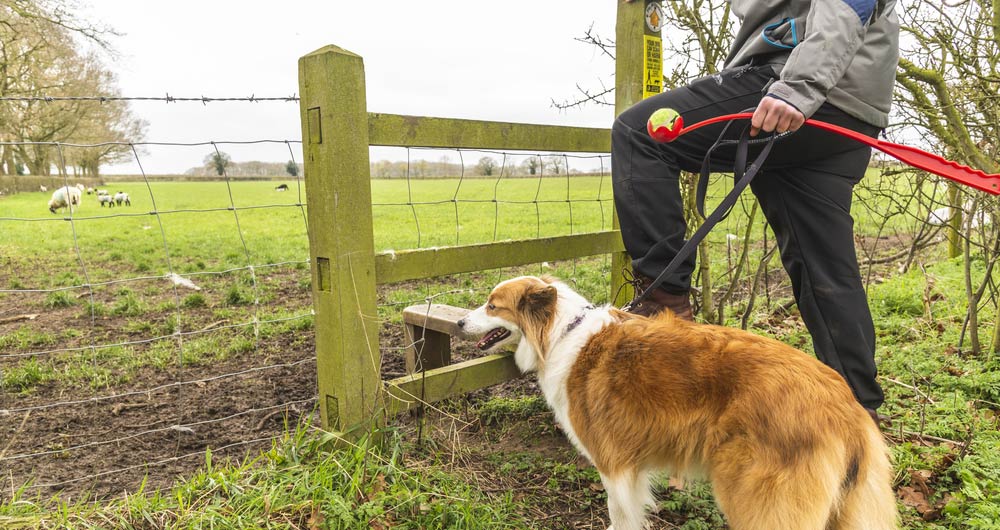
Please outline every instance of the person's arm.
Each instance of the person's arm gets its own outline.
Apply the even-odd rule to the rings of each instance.
[[[779,99],[795,107],[806,117],[811,116],[826,99],[828,93],[838,82],[852,61],[864,38],[876,7],[877,0],[813,0],[806,22],[806,31],[803,39],[791,52],[781,72],[780,79],[773,83],[766,96]]]
[[[760,130],[781,132],[797,130],[824,102],[828,93],[841,78],[861,45],[878,0],[817,0],[812,3],[806,22],[806,33],[803,39],[791,52],[782,70],[780,79],[773,83],[757,108],[751,121],[751,135],[755,136]]]

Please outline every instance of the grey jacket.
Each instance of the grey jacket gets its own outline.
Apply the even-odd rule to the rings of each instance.
[[[826,101],[856,118],[883,128],[887,126],[898,56],[899,26],[895,11],[896,0],[731,0],[732,12],[743,22],[725,64],[726,69],[751,64],[772,64],[780,77],[768,89],[768,96],[779,98],[791,104],[809,117]]]

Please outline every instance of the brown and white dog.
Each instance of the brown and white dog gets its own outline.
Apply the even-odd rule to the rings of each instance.
[[[885,530],[898,528],[887,449],[878,429],[839,374],[813,358],[783,343],[731,328],[690,323],[674,317],[668,310],[654,319],[633,315],[608,307],[596,308],[566,285],[551,278],[519,277],[497,284],[485,304],[458,323],[467,335],[480,337],[478,348],[489,351],[516,342],[515,362],[523,372],[537,372],[539,385],[559,424],[576,448],[591,460],[599,472],[607,492],[613,530],[639,530],[645,526],[647,510],[655,506],[648,477],[654,472],[668,472],[680,477],[705,477],[712,483],[716,500],[733,530]]]

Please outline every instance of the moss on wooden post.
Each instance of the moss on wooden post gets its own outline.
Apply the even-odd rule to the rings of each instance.
[[[318,383],[322,425],[326,428],[350,435],[384,417],[381,400],[380,357],[377,334],[374,248],[368,149],[368,122],[363,61],[360,56],[334,46],[326,46],[299,59],[300,106],[307,196],[313,303],[315,314]]]

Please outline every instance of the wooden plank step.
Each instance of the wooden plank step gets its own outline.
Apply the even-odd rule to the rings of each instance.
[[[407,307],[403,312],[403,318],[405,323],[454,336],[461,334],[456,322],[466,316],[471,310],[443,304],[421,304]]]
[[[412,373],[440,368],[451,364],[451,337],[462,335],[456,323],[471,310],[442,304],[421,304],[407,307],[403,312],[406,346],[405,358],[407,373]]]

